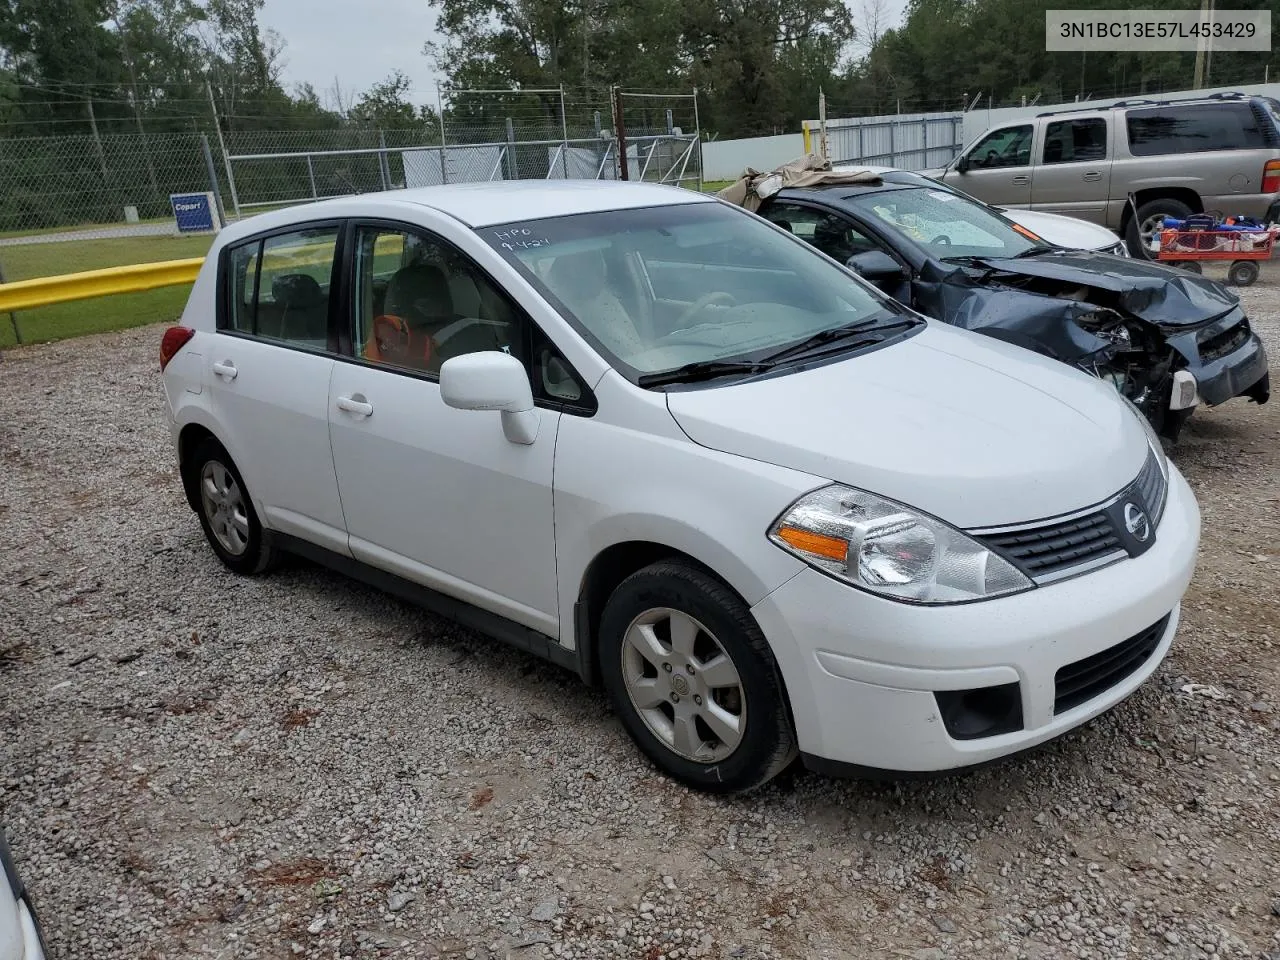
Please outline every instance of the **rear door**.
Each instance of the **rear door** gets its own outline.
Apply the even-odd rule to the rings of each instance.
[[[337,349],[334,282],[341,223],[322,223],[295,227],[234,246],[224,252],[217,330],[209,348],[204,351],[212,410],[225,431],[221,437],[251,493],[260,518],[270,528],[346,553],[345,525],[329,442],[327,397]]]
[[[944,173],[943,181],[989,204],[1010,207],[1028,207],[1031,203],[1033,171],[1032,161],[1033,123],[1021,123],[994,129],[983,136],[964,156],[968,167],[962,172],[953,166]]]
[[[1105,223],[1114,147],[1109,117],[1090,116],[1046,120],[1032,190],[1032,208],[1100,223]]]

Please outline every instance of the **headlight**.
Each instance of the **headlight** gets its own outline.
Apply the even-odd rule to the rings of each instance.
[[[906,506],[851,487],[833,484],[799,498],[774,524],[769,533],[770,540],[803,561],[854,586],[895,600],[924,604],[946,604],[990,598],[1030,589],[1034,583],[1012,564],[954,528]]]
[[[1163,478],[1166,484],[1169,480],[1168,459],[1159,435],[1142,411],[1127,397],[1117,391],[1118,396],[1122,399],[1142,426],[1146,435],[1149,446],[1156,458]]]

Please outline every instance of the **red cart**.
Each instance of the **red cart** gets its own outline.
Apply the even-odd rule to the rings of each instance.
[[[1190,230],[1164,229],[1159,232],[1160,244],[1158,255],[1160,261],[1175,262],[1178,266],[1200,274],[1202,261],[1231,261],[1226,282],[1238,286],[1249,286],[1257,280],[1260,272],[1258,262],[1271,258],[1277,232],[1276,228],[1262,228],[1255,230],[1194,229]]]

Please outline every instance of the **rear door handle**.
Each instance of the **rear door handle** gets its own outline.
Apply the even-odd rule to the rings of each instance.
[[[1015,185],[1028,185],[1030,182],[1030,178],[1024,175],[1018,175],[1013,177],[1012,182]]]
[[[1101,173],[1096,171],[1085,172],[1082,179],[1087,182],[1095,182],[1101,179]]]
[[[373,409],[372,404],[366,401],[362,395],[356,394],[349,397],[339,397],[336,402],[338,409],[353,414],[366,417],[371,416]]]
[[[233,380],[238,376],[238,370],[230,360],[213,362],[212,367],[214,374],[228,381]]]

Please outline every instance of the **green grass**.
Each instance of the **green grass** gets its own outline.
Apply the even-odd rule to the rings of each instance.
[[[0,263],[7,281],[52,276],[114,266],[204,256],[212,241],[211,235],[184,237],[140,237],[60,242],[0,248]],[[185,305],[190,286],[175,286],[144,292],[68,302],[20,312],[15,315],[23,343],[45,342],[177,319]],[[12,323],[7,315],[0,315],[0,348],[11,347],[16,342]]]
[[[706,193],[715,193],[737,181],[733,180],[719,180],[717,181],[704,181],[702,190]]]

